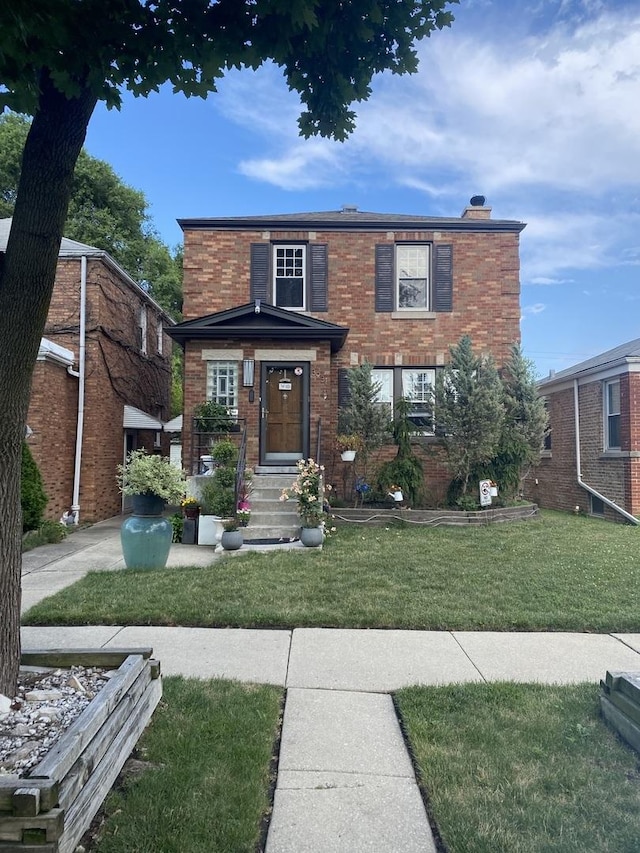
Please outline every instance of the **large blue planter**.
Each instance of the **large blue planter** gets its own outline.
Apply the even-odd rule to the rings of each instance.
[[[140,495],[133,498],[134,513],[121,524],[121,542],[125,564],[129,568],[153,569],[164,568],[168,558],[173,532],[171,522],[160,514],[165,505],[164,501],[153,495]]]

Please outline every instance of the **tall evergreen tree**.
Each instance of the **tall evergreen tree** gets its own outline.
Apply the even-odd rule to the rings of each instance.
[[[339,411],[338,422],[338,432],[359,436],[362,444],[358,459],[362,476],[366,478],[368,462],[371,454],[389,440],[392,429],[392,421],[391,414],[384,405],[377,401],[381,386],[373,378],[371,365],[366,362],[360,366],[352,368],[347,372],[348,392],[348,400]]]
[[[456,346],[450,348],[450,363],[436,375],[435,400],[435,414],[438,432],[442,435],[447,458],[447,464],[452,474],[459,482],[462,495],[466,494],[472,472],[495,456],[500,438],[505,412],[501,382],[492,358],[473,354],[471,338],[464,335]]]
[[[510,358],[502,372],[505,414],[496,455],[492,463],[493,477],[498,483],[502,491],[511,496],[519,491],[526,468],[539,460],[548,423],[548,417],[544,402],[537,390],[533,363],[524,357],[519,346],[515,345],[511,351]]]

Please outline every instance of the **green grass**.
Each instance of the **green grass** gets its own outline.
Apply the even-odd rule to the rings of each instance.
[[[221,681],[201,681],[168,677],[164,682],[164,696],[138,746],[140,756],[154,765],[136,780],[126,782],[124,788],[111,793],[105,804],[106,821],[94,853],[253,853],[261,831],[261,821],[269,809],[269,768],[279,724],[282,690],[266,686],[250,686]]]
[[[453,630],[559,630],[603,632],[640,630],[640,528],[547,512],[539,520],[475,527],[340,528],[319,554],[292,552],[251,553],[216,561],[211,567],[146,571],[95,572],[32,608],[24,617],[23,624],[101,624],[272,627],[326,626]]]
[[[407,688],[396,697],[429,801],[430,810],[449,853],[587,853],[636,853],[640,848],[640,778],[637,757],[617,740],[598,718],[597,689],[592,685],[565,687],[508,684],[472,685],[437,688]]]

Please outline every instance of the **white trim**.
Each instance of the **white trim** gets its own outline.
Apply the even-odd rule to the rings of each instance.
[[[37,361],[50,361],[61,364],[66,367],[72,367],[75,360],[74,352],[73,351],[61,346],[46,338],[42,338],[40,344],[37,357]]]
[[[315,362],[317,359],[317,350],[313,349],[268,349],[256,349],[254,355],[255,361],[306,361]]]

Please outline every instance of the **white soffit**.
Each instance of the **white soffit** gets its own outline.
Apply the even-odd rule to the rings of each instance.
[[[162,430],[163,426],[161,421],[134,407],[129,405],[124,405],[123,427],[127,429],[139,429]]]

